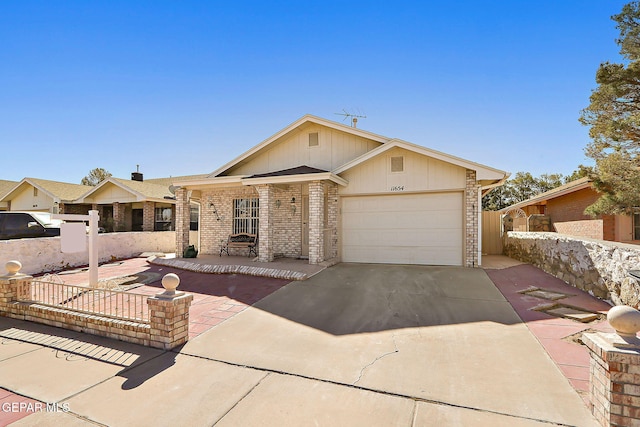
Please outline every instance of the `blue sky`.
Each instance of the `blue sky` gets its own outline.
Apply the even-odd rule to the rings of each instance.
[[[614,0],[460,1],[284,2],[148,1],[5,1],[0,4],[0,146],[5,154],[0,171],[0,179],[18,180],[33,177],[78,183],[93,168],[102,167],[119,177],[128,178],[138,165],[147,178],[211,172],[307,113],[341,122],[343,110],[368,116],[358,122],[361,129],[411,142],[514,173],[520,171],[569,174],[586,159],[582,150],[588,142],[588,129],[578,123],[579,111],[588,105],[598,65],[605,61],[619,62],[615,23],[609,19],[627,2]]]

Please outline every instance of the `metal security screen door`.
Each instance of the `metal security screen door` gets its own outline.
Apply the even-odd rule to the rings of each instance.
[[[259,198],[251,198],[249,199],[234,199],[233,204],[233,234],[241,233],[258,234],[259,218]]]

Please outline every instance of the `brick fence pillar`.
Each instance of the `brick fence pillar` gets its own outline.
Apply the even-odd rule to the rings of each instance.
[[[17,302],[31,299],[31,282],[33,277],[29,275],[18,273],[22,266],[20,262],[16,261],[10,261],[5,264],[7,274],[0,276],[0,315],[10,317],[18,317],[19,312],[11,308],[12,304]]]
[[[464,265],[467,267],[478,267],[478,241],[479,231],[478,216],[480,207],[478,206],[479,202],[478,196],[479,192],[479,187],[476,178],[476,172],[472,170],[466,170],[465,202],[465,250]]]
[[[640,340],[636,335],[640,328],[640,312],[629,306],[615,306],[608,311],[607,319],[617,333],[584,333],[582,339],[590,353],[590,404],[592,412],[601,426],[635,426],[640,424]]]
[[[169,350],[186,343],[189,337],[189,308],[193,299],[193,295],[175,291],[180,281],[177,275],[173,274],[168,274],[162,279],[162,283],[166,291],[153,297],[146,299],[149,306],[150,326],[150,335],[149,346]]]

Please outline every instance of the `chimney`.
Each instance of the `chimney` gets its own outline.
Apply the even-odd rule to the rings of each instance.
[[[136,181],[143,182],[143,174],[139,172],[139,165],[136,165],[136,172],[133,172],[131,175],[131,180]]]

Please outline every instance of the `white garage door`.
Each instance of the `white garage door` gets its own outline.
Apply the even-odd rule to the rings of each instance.
[[[463,255],[463,198],[461,192],[446,193],[399,195],[342,197],[342,261],[347,262],[416,264],[435,265],[462,265]]]

